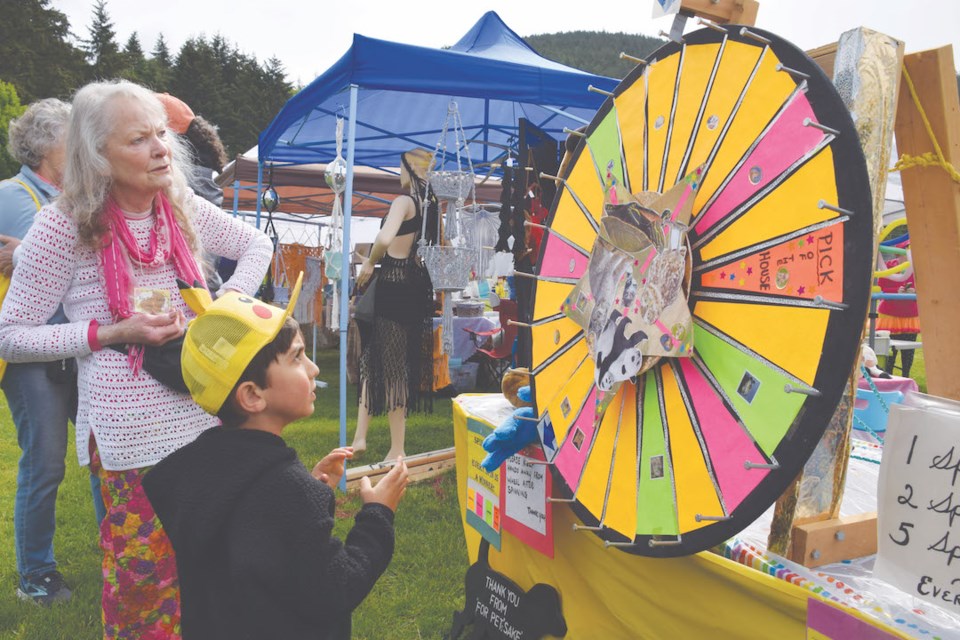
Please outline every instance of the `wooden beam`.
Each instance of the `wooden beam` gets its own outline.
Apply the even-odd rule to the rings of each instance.
[[[960,301],[956,277],[960,272],[960,186],[941,167],[912,167],[901,172],[915,274],[928,392],[935,395],[960,400],[960,376],[956,375],[960,354],[960,334],[957,330],[957,319],[960,315]],[[952,45],[907,55],[904,62],[946,161],[956,167],[960,164],[960,112]],[[935,150],[905,80],[901,84],[895,130],[898,153],[916,156]]]
[[[827,44],[805,52],[824,72],[828,77],[833,78],[835,61],[838,49],[838,42]]]
[[[410,456],[405,459],[408,469],[409,482],[413,483],[429,479],[455,468],[455,451],[454,446],[446,449]],[[379,478],[387,474],[392,467],[393,463],[379,463],[349,468],[346,475],[348,492],[359,490],[361,477],[368,476],[375,485]]]
[[[814,567],[873,554],[877,552],[877,512],[838,518],[794,526],[788,559],[808,567]]]
[[[757,0],[681,0],[680,12],[687,15],[705,18],[720,24],[731,23],[752,26],[756,24],[757,15],[759,7]]]

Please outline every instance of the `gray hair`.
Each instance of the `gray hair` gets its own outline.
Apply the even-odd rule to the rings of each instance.
[[[138,102],[158,121],[166,122],[166,112],[153,92],[137,84],[123,80],[103,82],[93,82],[79,89],[74,97],[72,114],[67,139],[66,163],[61,200],[64,210],[70,213],[78,223],[81,240],[90,247],[98,248],[107,229],[107,222],[102,215],[112,187],[112,168],[104,153],[108,140],[114,129],[114,111],[110,106],[115,100],[124,99]],[[184,168],[189,166],[189,153],[178,136],[169,131],[165,141],[171,149],[172,186],[165,190],[188,244],[196,251],[199,246],[188,218],[193,214]]]
[[[10,121],[8,128],[9,136],[7,147],[10,153],[18,162],[35,170],[50,152],[63,141],[70,115],[70,105],[54,98],[49,98],[33,102],[20,117]]]

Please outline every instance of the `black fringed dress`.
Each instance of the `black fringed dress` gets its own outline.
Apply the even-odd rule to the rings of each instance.
[[[375,294],[374,321],[372,325],[360,322],[362,350],[360,362],[360,390],[366,389],[366,407],[370,415],[381,415],[399,407],[406,407],[408,412],[432,411],[433,355],[432,321],[434,305],[432,284],[428,272],[417,252],[415,242],[410,256],[401,260],[385,254],[379,264]],[[419,238],[423,216],[419,211],[415,217],[404,221],[397,232],[397,237],[415,232]]]

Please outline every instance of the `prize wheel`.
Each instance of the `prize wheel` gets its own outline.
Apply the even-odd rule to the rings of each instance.
[[[835,412],[857,354],[869,296],[872,243],[870,189],[865,162],[851,117],[827,76],[801,51],[772,33],[732,26],[689,33],[682,43],[667,43],[621,82],[594,117],[559,176],[562,185],[551,210],[527,316],[532,387],[541,442],[557,481],[584,526],[609,543],[638,554],[662,557],[684,555],[709,548],[736,534],[768,508],[802,469]],[[635,290],[628,296],[629,271],[617,275],[597,257],[601,238],[621,238],[615,250],[631,255]],[[682,293],[665,327],[665,306],[647,280],[678,286]],[[631,224],[609,222],[611,212],[629,199],[640,213]],[[607,297],[584,295],[584,279],[590,274],[597,292],[605,277],[616,291]],[[578,301],[590,304],[606,328],[575,319]],[[658,250],[666,256],[672,234],[674,261],[655,275]],[[628,335],[631,316],[649,330]],[[684,226],[670,210],[689,213]],[[633,374],[611,385],[617,372]]]

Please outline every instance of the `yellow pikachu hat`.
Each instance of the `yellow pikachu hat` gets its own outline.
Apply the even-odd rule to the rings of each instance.
[[[207,412],[216,415],[248,365],[259,351],[276,337],[285,321],[292,313],[300,293],[303,276],[301,271],[291,292],[289,304],[285,310],[238,292],[230,291],[214,301],[204,287],[191,287],[179,282],[183,299],[198,316],[188,326],[181,355],[181,369],[185,383],[195,401]]]

